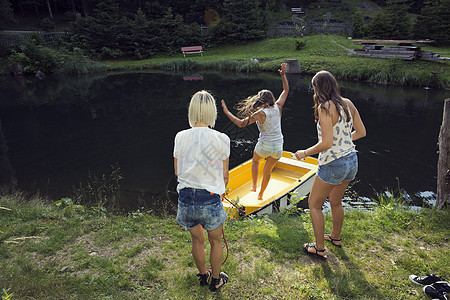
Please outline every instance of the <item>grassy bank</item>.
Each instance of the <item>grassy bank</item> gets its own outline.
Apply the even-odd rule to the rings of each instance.
[[[190,235],[177,224],[174,216],[161,217],[149,212],[136,212],[125,215],[108,214],[96,209],[88,209],[65,202],[46,206],[41,199],[27,199],[19,193],[0,197],[0,291],[11,299],[387,299],[427,299],[420,287],[407,280],[410,274],[423,275],[432,272],[450,278],[450,257],[449,244],[450,220],[448,211],[436,211],[428,208],[416,213],[389,202],[372,212],[352,211],[347,213],[342,235],[344,247],[340,250],[327,243],[328,262],[319,262],[305,255],[300,248],[303,243],[312,240],[313,233],[308,213],[295,216],[283,214],[226,222],[225,232],[230,254],[222,269],[230,275],[230,282],[216,295],[198,285],[195,266],[190,253]],[[330,231],[331,217],[326,215],[326,229]]]
[[[302,73],[307,74],[313,74],[323,69],[333,72],[338,78],[387,84],[422,86],[427,86],[431,72],[439,73],[431,84],[448,89],[450,81],[450,62],[414,61],[406,61],[395,59],[383,59],[369,58],[349,55],[349,49],[361,48],[346,37],[330,35],[317,35],[298,38],[285,38],[269,39],[248,44],[205,49],[203,57],[197,54],[188,55],[185,59],[181,54],[170,56],[162,56],[151,59],[136,61],[110,61],[106,62],[108,70],[137,70],[149,68],[176,70],[209,69],[233,71],[275,71],[286,58],[298,58],[302,65]],[[450,53],[450,47],[441,48],[426,46],[422,49],[437,52]],[[296,42],[302,42],[306,45],[297,51]],[[250,60],[257,58],[258,62]]]

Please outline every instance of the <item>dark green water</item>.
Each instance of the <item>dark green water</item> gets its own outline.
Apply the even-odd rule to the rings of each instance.
[[[98,176],[111,173],[111,165],[119,164],[123,177],[121,181],[121,199],[124,209],[134,209],[141,206],[153,207],[166,197],[166,190],[173,185],[173,138],[178,131],[188,128],[187,107],[192,94],[201,89],[210,90],[217,100],[226,99],[230,107],[239,100],[264,88],[271,89],[277,97],[282,89],[280,77],[274,74],[244,74],[199,72],[194,74],[171,73],[146,73],[104,74],[89,76],[49,76],[44,79],[4,77],[0,79],[0,178],[4,184],[14,177],[20,189],[48,196],[55,200],[64,197],[71,197],[73,187],[88,181],[89,174]],[[436,190],[437,141],[442,118],[443,100],[450,95],[450,91],[418,88],[385,86],[340,81],[342,94],[356,103],[367,129],[367,137],[356,143],[359,153],[360,169],[353,189],[362,196],[371,197],[387,188],[394,189],[400,186],[414,199],[422,195]],[[308,77],[289,75],[291,89],[283,114],[282,124],[286,150],[302,149],[315,143],[317,139],[312,107],[312,92]],[[220,111],[216,126],[217,130],[227,133],[232,138],[231,167],[250,158],[258,135],[256,127],[237,129]]]

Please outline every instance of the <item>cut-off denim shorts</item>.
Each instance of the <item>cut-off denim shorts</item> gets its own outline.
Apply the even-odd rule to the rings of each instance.
[[[260,157],[265,158],[270,156],[276,159],[277,159],[281,158],[283,151],[283,143],[281,142],[276,142],[258,141],[255,147],[255,151]]]
[[[341,184],[345,179],[350,181],[354,179],[357,173],[358,169],[358,160],[356,152],[353,152],[349,154],[324,165],[321,165],[318,167],[317,176],[323,181],[330,184],[337,185]]]
[[[184,188],[179,191],[178,205],[177,220],[180,225],[187,229],[192,229],[201,224],[204,229],[210,231],[216,229],[226,221],[227,215],[221,202],[220,195],[216,194],[212,194],[204,189]]]

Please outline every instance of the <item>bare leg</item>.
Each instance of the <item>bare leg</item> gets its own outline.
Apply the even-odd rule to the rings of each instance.
[[[192,253],[196,266],[201,274],[206,274],[206,262],[204,246],[205,238],[203,227],[200,225],[198,225],[194,228],[189,230],[191,234],[192,240]]]
[[[251,166],[252,174],[252,186],[251,191],[255,192],[257,188],[257,184],[259,167],[259,163],[262,158],[254,151],[254,153],[252,161],[252,168]]]
[[[215,278],[219,278],[220,271],[222,263],[223,254],[222,239],[222,232],[223,224],[216,229],[211,231],[208,231],[208,239],[211,246],[210,257],[210,262],[212,269],[212,277]]]
[[[271,176],[271,173],[276,163],[277,163],[279,159],[276,159],[270,156],[266,158],[266,160],[263,172],[263,177],[259,194],[258,195],[258,200],[263,200],[263,194],[267,187]]]
[[[309,198],[308,200],[311,218],[315,236],[316,244],[317,249],[325,249],[324,240],[324,219],[322,211],[322,207],[327,197],[333,188],[334,186],[323,181],[316,175],[314,179]],[[311,249],[314,251],[314,248]]]
[[[340,238],[341,230],[343,225],[344,215],[344,210],[342,204],[342,199],[344,195],[346,189],[350,182],[351,181],[343,181],[340,185],[334,186],[328,197],[331,205],[332,217],[333,226],[331,234],[330,234],[333,239],[339,240]],[[333,242],[337,245],[341,245],[340,241]]]

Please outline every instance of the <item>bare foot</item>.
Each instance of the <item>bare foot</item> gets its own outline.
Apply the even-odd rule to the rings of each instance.
[[[256,186],[253,186],[251,189],[252,192],[256,192],[256,188],[257,190]]]
[[[263,196],[260,194],[259,194],[257,199],[259,200],[263,200]]]

